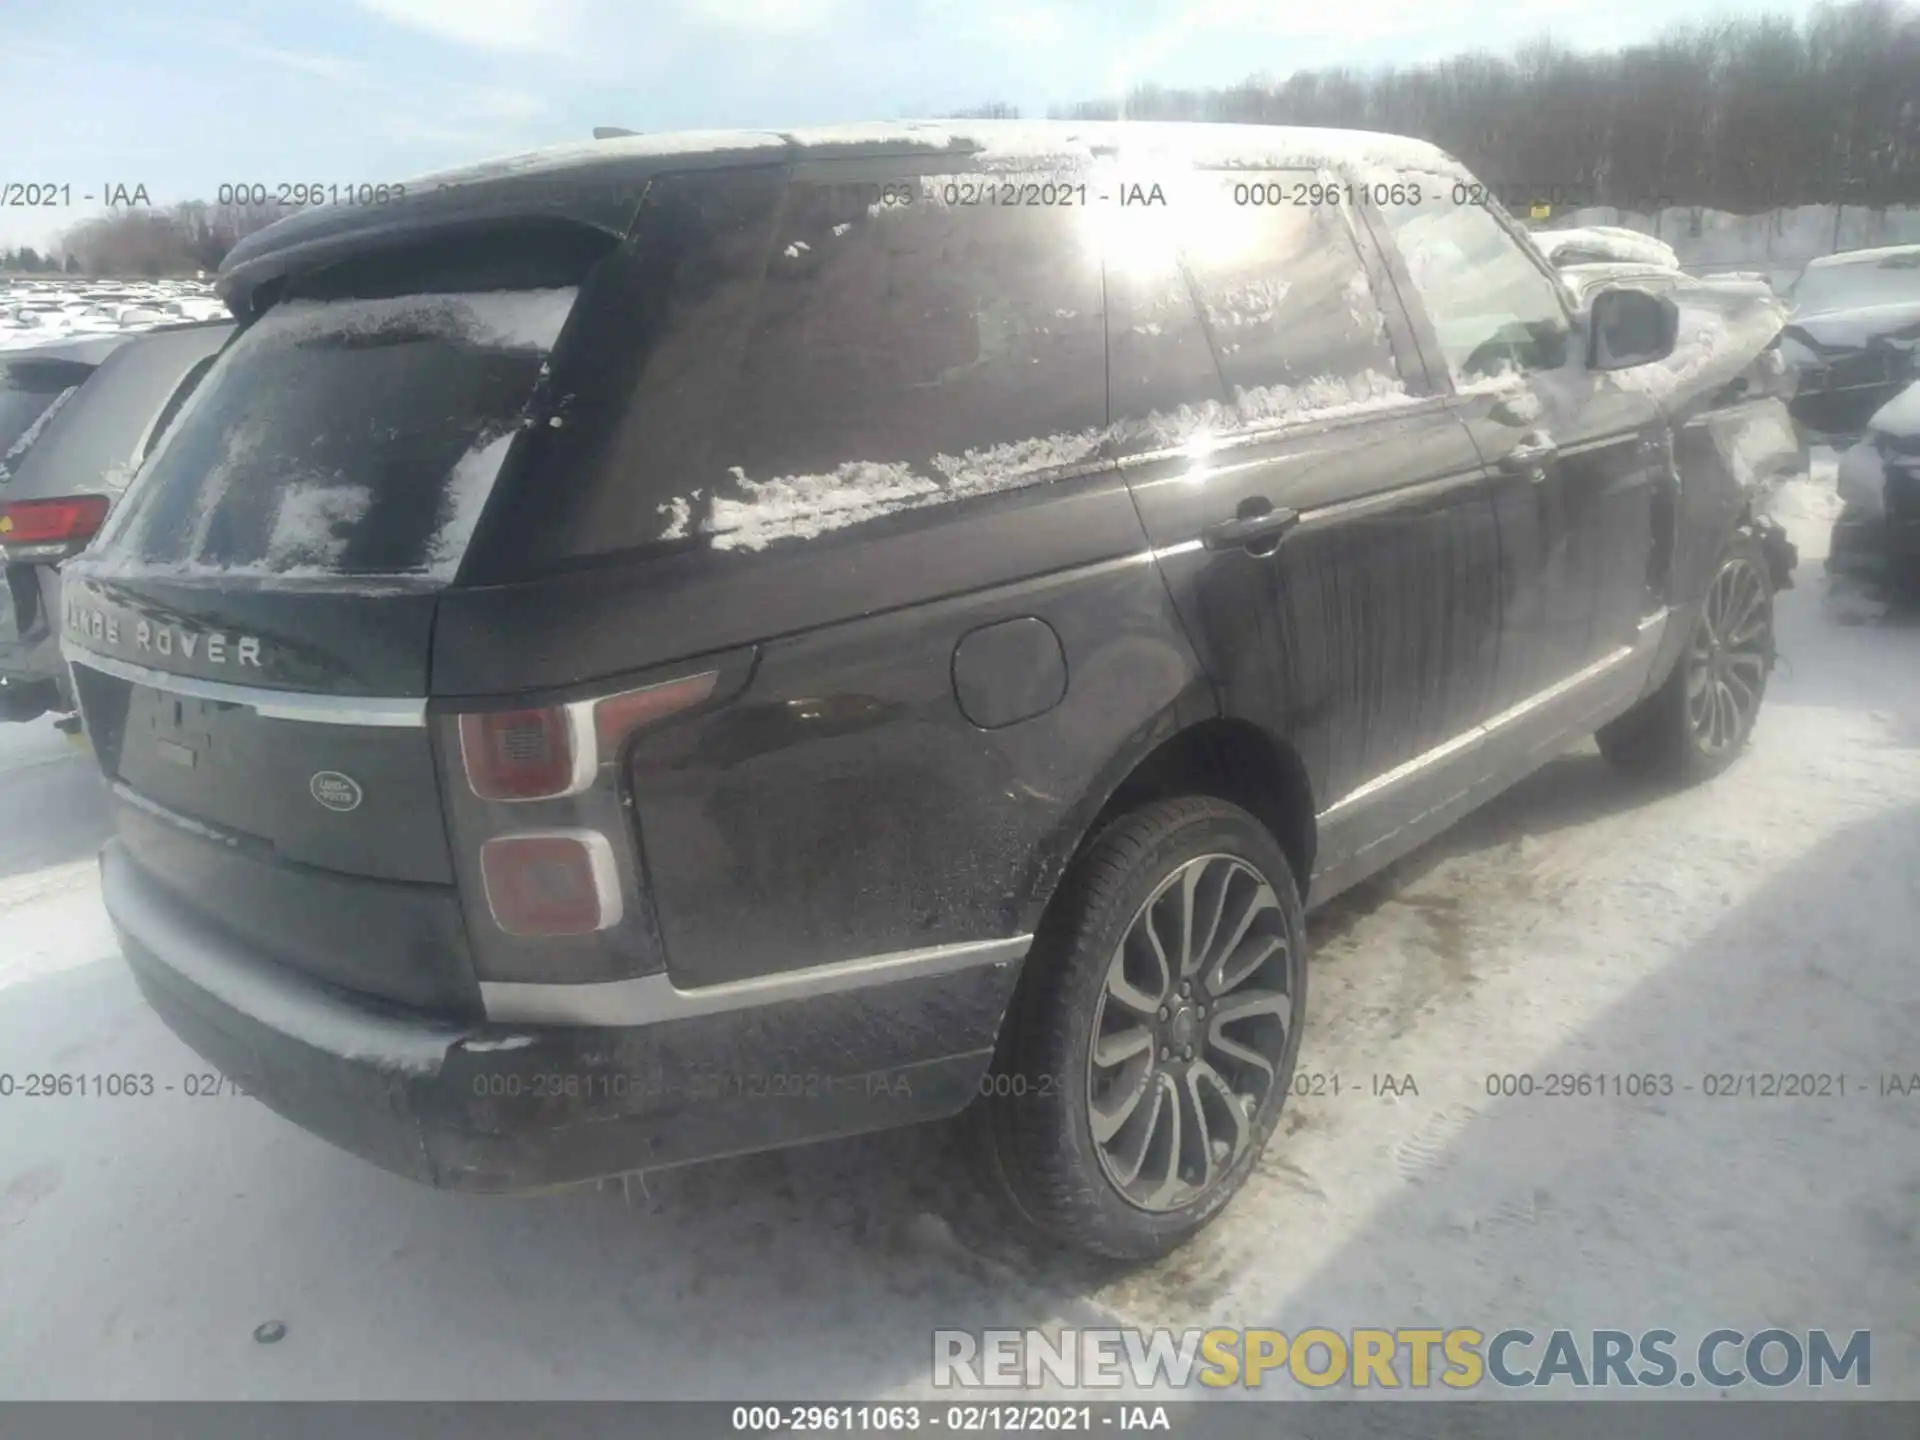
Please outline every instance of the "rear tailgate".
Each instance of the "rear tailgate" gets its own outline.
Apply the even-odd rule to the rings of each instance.
[[[118,841],[140,873],[220,928],[246,936],[266,957],[353,990],[444,1011],[478,1006],[424,714],[436,597],[457,571],[473,526],[507,460],[543,427],[548,354],[578,292],[569,285],[482,291],[294,297],[273,307],[224,351],[151,455],[97,543],[65,568],[60,627],[86,721],[118,803]]]
[[[228,597],[150,583],[140,592],[68,575],[61,596],[66,642],[97,753],[110,780],[183,817],[270,844],[281,859],[382,879],[451,883],[423,714],[422,692],[433,596],[260,595]],[[361,794],[353,806],[316,800],[313,777],[329,771],[353,780]],[[299,690],[284,688],[294,675],[309,682]]]

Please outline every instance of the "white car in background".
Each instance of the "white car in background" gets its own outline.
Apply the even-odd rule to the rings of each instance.
[[[1588,226],[1537,230],[1530,237],[1548,260],[1558,268],[1595,263],[1632,264],[1677,270],[1681,267],[1676,252],[1656,237],[1624,227],[1614,226]]]

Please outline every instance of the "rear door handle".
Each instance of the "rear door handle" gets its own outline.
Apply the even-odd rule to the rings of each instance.
[[[1544,467],[1558,452],[1557,444],[1547,436],[1535,432],[1525,436],[1500,459],[1500,468],[1509,473],[1532,474],[1537,478],[1541,477]]]
[[[1201,532],[1201,542],[1206,549],[1216,551],[1245,548],[1261,554],[1270,553],[1279,540],[1299,522],[1299,514],[1295,510],[1270,508],[1253,514],[1247,514],[1207,525]]]

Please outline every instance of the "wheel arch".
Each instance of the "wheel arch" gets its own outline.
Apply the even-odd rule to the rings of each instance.
[[[1036,931],[1063,879],[1099,834],[1116,818],[1152,801],[1188,794],[1205,794],[1245,808],[1271,833],[1288,858],[1303,902],[1316,860],[1318,833],[1311,781],[1301,757],[1289,743],[1245,719],[1210,715],[1181,721],[1172,710],[1143,733],[1140,744],[1114,758],[1090,793],[1068,816],[1046,854],[1054,858],[1028,887],[1022,929]]]

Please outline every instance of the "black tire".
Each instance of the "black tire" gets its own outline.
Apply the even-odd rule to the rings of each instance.
[[[1245,810],[1211,797],[1186,797],[1145,805],[1108,825],[1075,863],[1042,924],[1003,1029],[996,1064],[972,1118],[987,1174],[1018,1216],[1045,1237],[1114,1259],[1143,1260],[1170,1252],[1213,1218],[1241,1187],[1274,1130],[1292,1078],[1306,1008],[1306,944],[1302,907],[1291,866],[1271,834]],[[1145,1078],[1127,1079],[1144,1060],[1137,1050],[1101,1069],[1093,1050],[1097,1026],[1104,1054],[1125,1050],[1146,1032]],[[1140,978],[1142,959],[1170,1005],[1139,1009],[1155,981]],[[1104,1126],[1126,1116],[1105,1142],[1095,1140],[1096,1099]],[[1123,1180],[1135,1136],[1140,1136],[1133,1180]],[[1182,992],[1180,953],[1192,960]]]
[[[0,684],[0,723],[23,723],[38,719],[52,709],[59,693],[50,681]]]
[[[1621,771],[1636,778],[1680,786],[1701,782],[1726,770],[1748,745],[1774,661],[1772,566],[1757,536],[1742,528],[1723,551],[1698,616],[1663,685],[1599,731],[1596,738],[1604,756]],[[1731,627],[1725,637],[1716,632],[1716,624]]]

